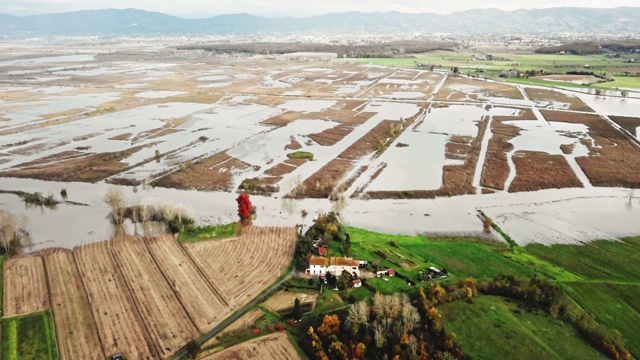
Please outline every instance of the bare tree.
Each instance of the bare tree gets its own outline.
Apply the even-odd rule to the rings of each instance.
[[[127,205],[126,200],[121,188],[113,186],[108,188],[106,194],[104,198],[105,203],[111,207],[111,213],[112,221],[116,224],[121,224],[124,220],[124,216],[126,211]]]
[[[9,252],[10,253],[17,247],[22,239],[28,235],[27,229],[28,219],[25,215],[17,216],[7,211],[0,210],[0,246],[5,253]]]

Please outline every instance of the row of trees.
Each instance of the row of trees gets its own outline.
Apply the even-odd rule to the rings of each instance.
[[[317,330],[311,327],[306,331],[303,344],[305,351],[315,359],[431,359],[465,358],[464,354],[455,344],[455,336],[444,331],[437,311],[434,307],[427,312],[422,312],[412,303],[417,299],[412,300],[407,294],[382,295],[377,293],[373,298],[350,305],[346,317],[342,320],[336,315],[326,315]]]
[[[342,243],[344,252],[349,256],[351,248],[350,237],[344,226],[340,221],[338,217],[333,211],[326,214],[322,214],[317,217],[314,223],[297,242],[294,256],[297,270],[306,270],[309,266],[309,261],[313,248],[313,241],[320,240],[319,246],[328,246],[330,241],[337,241]]]

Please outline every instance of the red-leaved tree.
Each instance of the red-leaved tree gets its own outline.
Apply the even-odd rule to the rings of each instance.
[[[236,200],[238,204],[238,215],[243,222],[249,219],[250,219],[251,215],[252,204],[250,200],[249,195],[246,193],[241,193]]]

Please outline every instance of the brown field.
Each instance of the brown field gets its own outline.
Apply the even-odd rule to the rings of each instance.
[[[452,76],[449,76],[444,84],[434,99],[437,101],[477,101],[479,96],[500,97],[504,97],[514,99],[523,99],[522,94],[516,86],[511,85],[498,82],[491,82]]]
[[[519,151],[514,154],[513,158],[516,168],[516,175],[508,190],[510,192],[533,191],[544,189],[559,188],[583,187],[583,185],[569,165],[564,157],[560,155],[553,155],[539,152]]]
[[[194,189],[206,191],[232,191],[233,170],[240,170],[249,168],[250,165],[230,156],[225,152],[221,152],[206,158],[198,160],[194,163],[190,163],[177,170],[154,181],[156,186],[180,189]]]
[[[567,103],[569,106],[568,110],[582,111],[587,112],[593,112],[593,110],[577,97],[572,95],[573,96],[566,95],[560,92],[548,89],[533,88],[528,87],[524,88],[524,89],[529,99],[538,103],[551,102]]]
[[[278,191],[279,187],[274,184],[278,183],[281,179],[282,181],[282,176],[266,176],[268,177],[245,178],[238,187],[238,190],[246,192],[250,194],[262,195],[266,195],[268,196],[273,193]]]
[[[366,134],[356,141],[339,155],[340,158],[350,160],[356,160],[364,156],[373,152],[382,147],[382,143],[386,140],[391,137],[391,133],[394,126],[401,124],[399,121],[383,120]]]
[[[310,294],[299,292],[280,291],[270,297],[264,302],[263,301],[263,306],[270,310],[274,312],[281,313],[285,313],[290,311],[293,309],[295,300],[296,298],[300,299],[301,305],[306,305],[311,304],[312,307],[314,307],[318,296],[317,294]]]
[[[89,300],[104,352],[107,356],[116,353],[121,353],[129,359],[152,359],[156,358],[152,342],[136,308],[122,276],[109,249],[109,243],[105,241],[74,248],[73,254]]]
[[[143,240],[137,237],[126,236],[113,239],[111,243],[113,253],[123,274],[125,282],[131,293],[142,318],[146,325],[153,343],[160,357],[166,358],[197,336],[198,332],[191,319],[190,319],[145,246]]]
[[[578,163],[594,186],[624,187],[635,188],[640,188],[640,147],[621,132],[616,129],[598,115],[584,114],[542,110],[543,115],[547,121],[557,121],[586,124],[589,128],[589,134],[595,141],[595,147],[591,146],[590,142],[585,142],[590,151],[590,156],[576,158]]]
[[[71,251],[59,249],[47,250],[44,254],[44,260],[49,285],[52,308],[56,326],[57,344],[62,359],[105,359],[100,341],[88,299],[86,294]]]
[[[310,116],[306,114],[300,112],[292,111],[287,111],[263,121],[262,123],[265,124],[277,126],[285,126],[290,123],[296,120],[304,118],[309,118]]]
[[[376,114],[371,112],[358,112],[352,111],[331,109],[327,109],[320,113],[316,112],[311,114],[314,118],[330,120],[336,122],[347,125],[359,125],[364,123]]]
[[[504,121],[525,120],[535,120],[536,116],[531,108],[526,108],[524,109],[519,109],[520,111],[521,112],[517,115],[505,116],[493,116],[493,119],[499,121]]]
[[[355,165],[352,161],[337,158],[330,161],[316,172],[306,179],[304,181],[301,185],[288,195],[295,198],[328,198],[336,186]]]
[[[178,299],[183,305],[187,313],[201,333],[207,332],[229,315],[229,308],[225,300],[215,290],[212,284],[206,279],[181,246],[171,235],[157,235],[144,238],[145,244]]]
[[[291,136],[290,139],[290,143],[285,146],[285,150],[298,150],[302,148],[302,145],[296,140],[294,136]]]
[[[637,128],[640,127],[640,118],[629,117],[617,116],[609,116],[610,119],[619,125],[624,129],[628,131],[634,136],[638,137],[637,132]]]
[[[62,160],[58,159],[43,163],[43,158],[34,163],[21,164],[19,169],[10,169],[0,173],[0,177],[6,177],[29,178],[45,180],[60,181],[97,182],[127,169],[127,164],[119,162],[144,147],[138,146],[120,152],[91,154],[84,156],[80,156]]]
[[[216,289],[223,298],[227,299],[230,306],[237,308],[243,305],[256,296],[277,279],[289,266],[293,254],[296,237],[295,228],[262,228],[249,226],[242,229],[242,236],[230,239],[189,243],[183,245],[186,250],[210,282],[216,285]]]
[[[227,360],[231,359],[240,360],[256,359],[265,360],[299,360],[301,359],[286,333],[280,332],[257,338],[210,355],[206,356],[201,360]]]
[[[201,349],[205,349],[216,345],[222,341],[226,338],[236,336],[238,333],[248,329],[255,324],[257,320],[265,314],[262,310],[258,308],[254,308],[246,313],[224,329],[214,337],[201,345]]]
[[[290,165],[286,163],[280,163],[268,169],[264,172],[264,174],[272,176],[283,176],[292,172],[298,167],[296,166]],[[305,159],[300,159],[303,160],[307,160]]]
[[[9,317],[25,315],[46,310],[50,308],[49,296],[43,261],[41,257],[36,255],[14,257],[5,261],[3,267],[3,285],[4,289],[3,298],[3,317]]]
[[[506,124],[499,121],[493,121],[491,127],[493,135],[489,141],[486,158],[483,167],[480,184],[481,186],[497,190],[503,190],[506,181],[510,173],[510,169],[507,160],[507,153],[513,149],[513,145],[507,142],[520,134],[520,130],[518,127]]]
[[[351,125],[344,124],[340,124],[335,127],[325,130],[319,133],[310,134],[309,137],[314,141],[320,145],[325,146],[333,146],[353,131],[354,127]]]

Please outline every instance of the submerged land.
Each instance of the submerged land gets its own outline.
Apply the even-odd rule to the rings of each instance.
[[[446,42],[447,49],[387,58],[358,59],[317,52],[273,53],[231,51],[229,45],[185,44],[174,41],[133,39],[114,43],[68,40],[64,45],[48,44],[36,50],[23,40],[0,43],[0,208],[22,236],[14,257],[3,256],[2,358],[104,358],[120,352],[128,359],[172,358],[190,355],[205,359],[244,358],[437,358],[555,358],[640,358],[637,334],[640,262],[638,257],[640,165],[640,55],[635,53],[574,55],[535,53],[531,46]],[[326,284],[303,274],[317,248],[320,240],[330,257],[349,257],[364,261],[360,288],[347,283]],[[253,223],[236,224],[238,192],[251,195]],[[116,187],[123,198],[119,223],[105,194]],[[164,222],[179,218],[175,237],[150,209],[162,209]],[[430,268],[446,270],[446,276],[426,279]],[[395,275],[376,276],[377,271],[390,269]],[[183,226],[183,216],[196,224]]]

